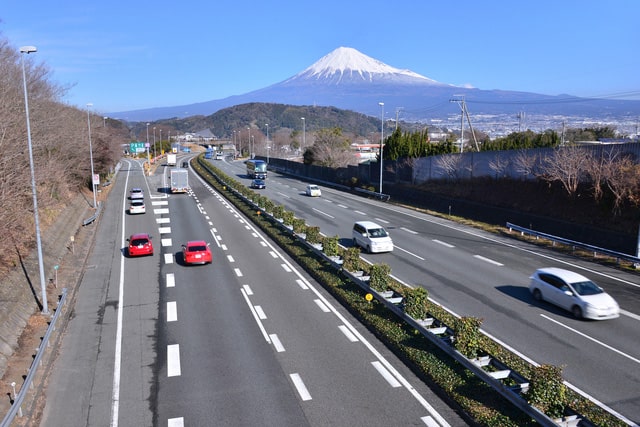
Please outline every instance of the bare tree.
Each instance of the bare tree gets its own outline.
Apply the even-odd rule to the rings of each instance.
[[[528,150],[519,150],[515,156],[513,161],[517,172],[525,179],[528,177],[533,177],[538,175],[538,167],[539,161],[537,155]]]
[[[606,164],[603,175],[608,188],[614,196],[614,203],[613,210],[614,214],[620,213],[621,206],[626,197],[632,200],[636,197],[632,191],[638,187],[638,167],[629,156],[622,156],[616,160]]]
[[[591,156],[590,152],[575,145],[569,145],[556,148],[552,155],[546,157],[543,162],[544,179],[548,181],[560,181],[566,191],[571,197],[575,196],[580,182],[586,175],[584,164],[588,162]]]
[[[438,157],[436,161],[437,168],[440,168],[449,179],[459,180],[461,178],[462,166],[463,159],[461,155],[457,154],[447,154]]]
[[[489,167],[495,174],[496,179],[505,177],[507,169],[509,165],[509,161],[501,156],[500,157],[500,153],[496,153],[494,159],[489,161]]]

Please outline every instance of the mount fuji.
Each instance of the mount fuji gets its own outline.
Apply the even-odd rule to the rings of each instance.
[[[460,107],[450,100],[463,97],[468,104],[473,104],[473,114],[516,114],[525,104],[529,113],[553,115],[576,115],[586,117],[640,114],[640,101],[600,100],[574,97],[567,95],[553,96],[525,92],[477,89],[439,82],[406,69],[395,68],[349,47],[339,47],[299,73],[279,83],[254,91],[221,99],[187,105],[110,113],[114,117],[122,117],[129,121],[151,121],[165,118],[184,117],[187,110],[189,115],[210,115],[221,109],[245,103],[256,102],[301,105],[331,106],[374,116],[379,114],[379,103],[383,102],[391,109],[402,107],[404,120],[419,120],[441,118],[460,113]]]

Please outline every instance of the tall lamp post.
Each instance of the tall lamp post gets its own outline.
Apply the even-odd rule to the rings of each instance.
[[[266,141],[267,159],[267,165],[269,162],[269,147],[270,149],[269,142],[269,123],[265,124],[266,128]]]
[[[31,135],[29,113],[28,101],[24,55],[21,55],[24,92],[26,117],[28,140],[28,148],[30,164],[31,181],[33,197],[34,213],[34,217],[36,236],[40,280],[42,296],[42,314],[49,314],[47,299],[44,269],[40,228],[39,219],[37,199],[37,189],[35,180],[35,176]],[[20,48],[20,53],[27,54],[37,52],[36,46],[24,46]]]
[[[156,127],[153,127],[153,131],[154,143],[154,154],[156,151],[156,131],[155,133]]]
[[[384,131],[384,102],[378,102],[381,107],[381,137],[379,153],[380,159],[379,158],[380,164],[379,190],[381,196],[382,195],[383,177],[383,153]]]
[[[302,149],[303,147],[303,150],[306,145],[306,122],[304,117],[301,117],[301,118],[303,125],[303,136]]]
[[[249,158],[252,158],[252,153],[251,140],[251,136],[250,127],[247,127],[248,133],[248,144],[249,154]]]
[[[146,123],[146,139],[147,147],[149,147],[149,127],[150,123]],[[154,159],[155,157],[155,150],[154,152]],[[147,148],[148,150],[150,149],[148,148]]]
[[[90,120],[90,109],[93,105],[91,102],[87,104],[87,112],[88,132],[88,136],[90,152],[91,174],[91,180],[93,196],[93,203],[94,209],[97,209],[96,195],[95,191],[94,172],[94,167],[92,151],[91,131]]]
[[[151,147],[149,147],[149,125],[152,123],[147,123],[147,163],[149,166],[149,176],[151,176],[151,155],[149,152]]]

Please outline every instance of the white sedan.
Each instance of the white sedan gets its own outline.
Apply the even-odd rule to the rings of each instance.
[[[321,190],[319,186],[315,185],[307,185],[306,190],[306,195],[312,197],[320,197],[321,195]]]
[[[146,211],[144,200],[140,199],[135,199],[131,201],[129,208],[129,213],[132,214],[144,214]]]
[[[534,298],[538,301],[546,301],[571,312],[577,318],[586,318],[595,320],[619,318],[619,306],[616,301],[601,288],[586,277],[574,272],[558,268],[542,268],[535,271],[531,278],[529,289]]]

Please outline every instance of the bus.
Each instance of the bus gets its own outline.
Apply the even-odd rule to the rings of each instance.
[[[213,149],[209,147],[205,153],[205,159],[212,159],[213,157]]]
[[[266,179],[267,175],[267,166],[266,162],[262,160],[251,159],[246,161],[246,174],[249,178],[258,179]]]

